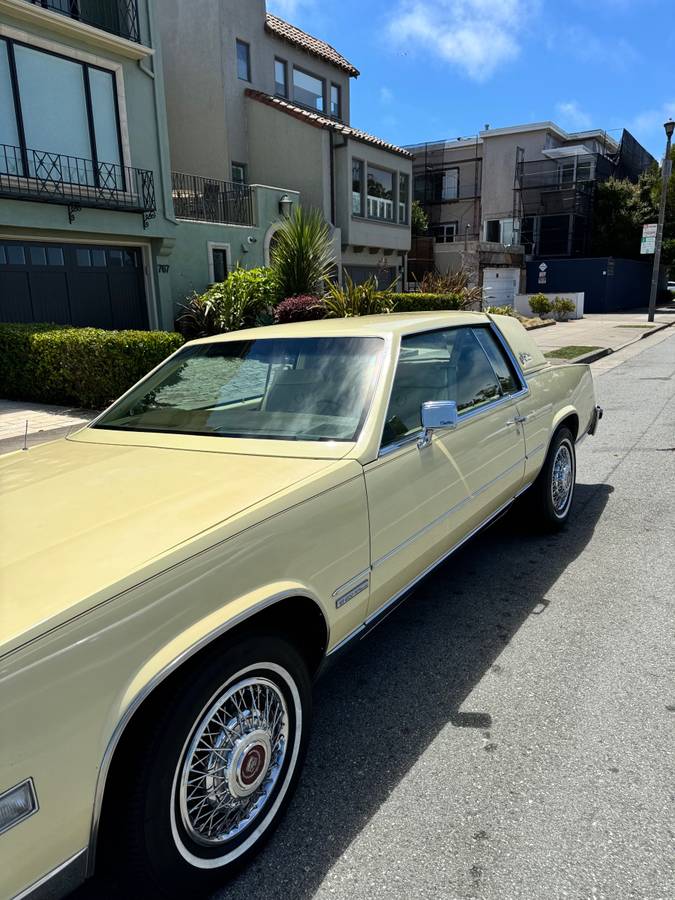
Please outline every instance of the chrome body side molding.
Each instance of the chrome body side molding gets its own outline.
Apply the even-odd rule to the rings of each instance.
[[[495,511],[436,560],[428,566],[377,610],[326,654],[326,660],[338,655],[355,637],[363,638],[403,601],[414,587],[418,583],[464,544],[479,532],[500,517],[513,504],[514,496]]]

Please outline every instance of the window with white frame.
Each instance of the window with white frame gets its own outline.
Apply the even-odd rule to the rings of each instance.
[[[458,221],[453,221],[451,222],[438,224],[431,226],[430,231],[437,243],[452,243],[454,240],[458,232]]]
[[[212,242],[208,242],[208,246],[209,272],[209,280],[211,284],[223,282],[227,277],[230,270],[230,245]]]
[[[395,220],[394,209],[394,173],[368,164],[367,170],[367,214],[369,218],[393,221]]]
[[[501,219],[496,219],[486,220],[484,228],[485,238],[486,242],[500,243],[506,245],[510,245],[514,243],[514,239],[516,235],[516,221],[512,218],[505,218]]]
[[[441,200],[450,200],[457,199],[459,195],[459,168],[452,168],[442,172],[442,181]]]

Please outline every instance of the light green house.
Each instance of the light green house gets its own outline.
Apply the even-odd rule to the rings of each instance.
[[[195,289],[200,290],[238,264],[249,267],[264,263],[264,236],[283,210],[299,198],[294,191],[173,175],[166,111],[165,85],[158,16],[163,7],[154,0],[0,0],[0,321],[53,322],[116,328],[172,328],[180,302]]]
[[[156,52],[155,4],[144,0],[112,0],[105,2],[50,0],[0,0],[0,319],[7,321],[47,321],[106,327],[173,328],[174,306],[168,267],[177,229],[173,208],[161,54]]]

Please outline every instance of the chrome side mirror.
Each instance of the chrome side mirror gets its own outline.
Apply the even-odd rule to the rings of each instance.
[[[455,401],[429,401],[422,404],[421,411],[421,419],[423,431],[417,443],[418,448],[423,449],[431,443],[432,435],[435,430],[455,427],[457,423],[457,405]]]

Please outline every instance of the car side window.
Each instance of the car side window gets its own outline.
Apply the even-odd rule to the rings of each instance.
[[[456,373],[456,396],[449,399],[456,399],[459,414],[469,411],[495,400],[501,396],[500,386],[491,364],[472,328],[461,328],[461,340],[453,355]]]
[[[421,428],[420,410],[423,403],[429,401],[455,400],[460,415],[482,406],[518,389],[518,379],[497,344],[487,330],[461,327],[407,336],[402,339],[399,359],[386,418],[381,447],[385,447],[418,432]]]
[[[382,447],[387,446],[419,431],[421,427],[420,410],[423,403],[428,401],[454,399],[455,386],[451,362],[459,329],[448,329],[406,336],[402,339],[399,358],[383,432]]]
[[[511,362],[489,328],[474,328],[473,332],[486,354],[499,381],[502,393],[507,394],[515,393],[522,388]]]

